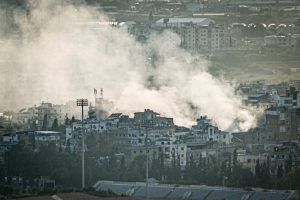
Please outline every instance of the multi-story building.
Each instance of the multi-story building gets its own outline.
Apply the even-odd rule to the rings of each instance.
[[[254,175],[255,173],[255,167],[259,162],[259,164],[263,164],[263,163],[267,164],[269,155],[266,153],[254,155],[252,154],[247,154],[246,151],[239,151],[237,154],[237,160],[245,167],[250,168],[251,171]]]
[[[21,109],[17,114],[16,112],[16,117],[15,121],[22,124],[26,124],[28,129],[30,129],[30,124],[35,124],[39,121],[37,120],[38,116],[38,111],[36,107],[32,107],[27,109]]]
[[[38,131],[34,132],[34,137],[35,143],[48,143],[53,142],[58,143],[60,141],[62,133],[53,131]]]
[[[13,133],[7,133],[6,135],[5,133],[2,137],[2,142],[5,143],[10,143],[15,144],[19,142],[19,138],[18,138],[17,134]]]
[[[208,142],[214,142],[222,145],[226,145],[231,143],[231,134],[227,132],[221,131],[218,128],[213,122],[212,120],[207,118],[207,116],[201,116],[201,117],[197,119],[197,125],[194,125],[191,130],[191,134],[188,135],[186,139],[191,144],[200,144],[204,144]]]
[[[296,47],[297,45],[297,37],[293,35],[269,35],[264,37],[264,42],[266,47]]]
[[[185,168],[186,164],[186,161],[187,147],[186,143],[182,143],[178,141],[174,140],[176,138],[171,138],[165,137],[167,138],[160,138],[155,141],[155,145],[158,146],[159,152],[160,154],[161,152],[164,156],[164,163],[169,166],[172,165],[173,162],[178,162],[181,167],[181,168]]]
[[[225,28],[221,25],[217,25],[213,20],[206,18],[164,18],[157,21],[154,26],[157,28],[172,30],[180,36],[181,40],[181,46],[186,49],[192,52],[205,51],[212,51],[220,49],[224,47],[226,43],[225,32]]]
[[[139,41],[145,41],[154,30],[160,32],[165,30],[169,30],[177,34],[180,38],[180,46],[191,52],[208,52],[224,48],[227,44],[226,33],[224,26],[215,24],[213,20],[206,18],[164,18],[160,19],[154,23],[143,23],[127,22],[128,29],[129,33],[135,35]],[[170,43],[175,42],[173,41],[169,41]]]
[[[300,138],[300,112],[299,108],[293,109],[294,108],[280,107],[272,107],[265,110],[266,125],[265,126],[265,137],[266,141],[272,141],[277,142],[289,140],[299,140]]]
[[[294,86],[290,86],[285,92],[281,93],[276,90],[272,90],[272,94],[273,100],[276,105],[276,106],[283,107],[296,108],[300,108],[300,93],[298,89]]]
[[[36,107],[37,111],[37,128],[38,126],[40,130],[42,128],[45,117],[47,117],[47,123],[46,128],[50,128],[52,125],[54,121],[54,120],[58,118],[58,116],[57,112],[52,103],[48,103],[42,102],[40,106]]]
[[[228,5],[246,5],[255,6],[264,7],[275,6],[276,4],[281,5],[295,5],[300,3],[299,0],[228,0],[223,2],[227,4]]]
[[[147,146],[149,147],[141,146],[135,146],[129,147],[124,150],[125,154],[125,160],[128,165],[130,163],[138,157],[146,157],[147,153],[148,153],[150,163],[151,162],[155,159],[159,159],[160,157],[158,146],[152,145]]]

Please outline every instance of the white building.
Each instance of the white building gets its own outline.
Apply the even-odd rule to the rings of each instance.
[[[264,42],[266,47],[295,47],[297,44],[297,38],[295,36],[291,35],[269,35],[264,37]]]
[[[201,117],[197,119],[197,125],[193,126],[191,130],[191,134],[187,137],[187,142],[190,144],[204,144],[208,142],[214,142],[218,143],[222,145],[226,145],[231,143],[232,136],[231,133],[220,131],[216,125],[212,120],[207,118],[207,116],[201,116]]]
[[[295,87],[291,86],[285,93],[278,93],[277,90],[273,89],[271,92],[272,96],[272,99],[277,106],[282,107],[280,106],[285,107],[300,108],[300,94],[299,90]]]
[[[139,41],[143,41],[147,39],[152,31],[156,31],[160,32],[164,30],[169,30],[177,34],[180,38],[180,45],[184,48],[191,52],[208,51],[212,51],[216,50],[221,49],[226,46],[225,28],[220,25],[216,25],[214,21],[210,19],[206,18],[182,18],[175,17],[171,18],[163,18],[156,21],[155,23],[151,24],[127,22],[128,28],[129,33],[135,35]],[[171,39],[167,42],[177,45],[178,41],[173,38],[168,38]]]
[[[158,28],[169,29],[173,31],[179,35],[181,39],[181,46],[188,50],[192,52],[217,50],[225,47],[226,40],[225,37],[225,31],[224,27],[220,25],[216,25],[214,21],[210,19],[206,18],[163,18],[155,22],[155,27]]]
[[[272,5],[276,5],[277,1],[275,0],[228,0],[228,1],[224,1],[224,3],[226,2],[227,5],[249,5],[263,7],[268,7]],[[295,4],[295,0],[278,0],[278,4],[281,5],[281,4],[286,5],[293,5]]]
[[[83,128],[85,131],[86,132],[92,132],[101,133],[107,130],[107,127],[110,126],[114,125],[115,124],[111,121],[107,120],[96,120],[94,121],[84,121],[83,124]],[[72,132],[79,131],[80,131],[82,127],[82,123],[81,121],[77,121],[72,124]]]
[[[18,135],[14,133],[6,133],[8,134],[4,134],[2,138],[3,143],[17,143],[19,142]]]
[[[35,131],[34,136],[35,143],[36,142],[59,142],[60,138],[61,138],[61,134],[60,132],[50,131]]]

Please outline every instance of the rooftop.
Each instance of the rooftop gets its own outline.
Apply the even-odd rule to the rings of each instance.
[[[61,132],[51,131],[35,131],[36,134],[61,134]]]
[[[136,200],[139,198],[125,197],[99,197],[83,193],[77,192],[72,192],[70,193],[59,193],[55,195],[51,196],[49,195],[45,196],[27,197],[23,198],[19,198],[19,199],[30,200],[51,200],[55,199],[72,200],[103,200],[101,199],[110,200]]]
[[[166,24],[164,23],[173,24],[180,24],[191,23],[195,24],[199,26],[209,26],[210,23],[214,23],[214,21],[210,19],[206,18],[178,18],[174,17],[176,18],[163,18],[156,21],[156,24]]]
[[[221,199],[228,199],[235,200],[246,199],[253,200],[262,199],[269,200],[286,199],[293,194],[293,191],[277,191],[279,190],[264,191],[260,189],[251,189],[251,191],[247,191],[240,188],[213,187],[202,185],[184,185],[186,186],[174,185],[159,184],[157,183],[153,184],[149,183],[149,195],[150,199],[187,199],[185,194],[189,194],[189,199],[204,199],[208,200]],[[109,189],[118,194],[132,194],[133,197],[144,198],[146,197],[146,184],[137,182],[123,182],[103,181],[99,181],[93,186],[98,190],[105,190]]]

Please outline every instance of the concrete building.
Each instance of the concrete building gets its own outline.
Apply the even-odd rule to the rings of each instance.
[[[299,140],[300,138],[300,114],[299,109],[295,109],[283,107],[272,107],[270,108],[265,110],[266,130],[265,134],[267,142],[268,141],[273,141],[277,142],[289,140]]]
[[[187,136],[187,142],[193,144],[197,144],[195,143],[201,144],[209,142],[213,142],[218,143],[222,145],[226,145],[231,143],[231,141],[232,137],[230,133],[219,130],[212,120],[207,118],[207,116],[201,116],[201,117],[197,119],[197,125],[192,126],[191,132],[192,133]]]
[[[181,143],[178,141],[172,141],[172,139],[168,138],[160,138],[155,141],[155,145],[158,146],[159,152],[160,153],[164,155],[164,161],[167,166],[171,166],[173,162],[178,162],[182,169],[184,169],[186,165],[187,159],[186,161],[187,150],[187,146],[185,143]]]
[[[181,46],[189,51],[193,52],[206,51],[212,51],[220,49],[225,47],[226,42],[225,33],[225,29],[223,26],[215,24],[213,20],[206,18],[164,18],[157,21],[156,20],[155,27],[158,28],[172,30],[180,36],[181,40]]]
[[[5,143],[10,143],[15,144],[19,142],[19,139],[17,134],[13,133],[6,133],[8,134],[4,134],[2,137],[2,142]]]
[[[299,1],[297,0],[264,0],[229,0],[225,2],[227,3],[225,4],[230,5],[247,5],[263,7],[275,6],[278,2],[279,5],[294,5],[298,3],[299,5]]]
[[[58,142],[60,140],[61,136],[62,133],[53,131],[35,131],[34,134],[34,138],[36,142]]]
[[[264,42],[266,47],[293,47],[297,46],[297,40],[295,36],[291,35],[269,35],[264,37]]]
[[[26,125],[27,130],[28,129],[31,129],[30,125],[33,124],[37,124],[38,122],[38,111],[36,107],[31,107],[27,109],[24,109],[26,108],[20,110],[20,111],[16,113],[16,116],[14,120],[15,121],[22,124]]]
[[[144,146],[134,146],[126,148],[124,152],[125,152],[125,160],[128,165],[130,163],[138,157],[146,157],[147,152],[148,152],[149,160],[151,163],[153,159],[158,159],[160,155],[159,152],[158,146],[153,145],[149,145],[147,148]]]
[[[289,86],[289,88],[283,92],[280,92],[276,90],[273,90],[271,91],[272,97],[273,100],[276,105],[277,106],[281,107],[296,108],[300,108],[300,93],[298,89],[294,86]]]
[[[226,47],[228,42],[226,36],[226,32],[224,26],[215,24],[213,20],[206,18],[180,18],[175,17],[171,18],[163,18],[158,20],[154,23],[145,23],[127,22],[128,29],[129,33],[135,36],[138,40],[143,42],[147,40],[147,39],[153,31],[161,32],[165,30],[169,30],[177,34],[180,38],[180,46],[191,52],[208,52],[218,50]],[[172,43],[174,41],[168,41]]]
[[[252,173],[255,174],[255,167],[257,163],[261,164],[263,163],[267,164],[268,160],[268,154],[259,154],[257,155],[247,154],[246,151],[242,152],[241,150],[237,155],[237,160],[245,167],[250,168]]]

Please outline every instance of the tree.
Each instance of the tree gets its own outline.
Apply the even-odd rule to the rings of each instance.
[[[233,172],[234,171],[237,165],[237,148],[235,148],[233,154],[232,168]]]
[[[150,23],[151,22],[153,21],[153,15],[152,11],[150,11],[148,19]]]
[[[160,161],[158,157],[157,158],[155,151],[152,156],[152,160],[149,161],[151,161],[150,164],[149,176],[152,177],[153,177],[158,180],[162,179],[161,178],[161,170]]]
[[[74,116],[72,116],[70,123],[71,124],[73,124],[76,120]]]
[[[258,159],[256,162],[255,170],[256,184],[256,185],[260,187],[267,188],[271,187],[270,186],[270,181],[271,177],[269,171],[268,165],[265,163],[260,164]]]
[[[288,174],[292,168],[292,162],[293,164],[292,155],[290,152],[288,159],[285,161],[285,173]]]
[[[44,116],[42,127],[42,130],[45,131],[47,130],[48,126],[48,117],[46,113]]]
[[[185,179],[189,181],[193,181],[192,182],[196,181],[197,171],[197,165],[196,165],[194,160],[193,155],[191,155],[189,160],[186,165],[185,174]]]
[[[168,171],[167,176],[170,181],[176,181],[180,180],[181,176],[180,175],[180,160],[179,156],[173,155],[171,166]]]
[[[6,164],[7,169],[6,170],[9,181],[11,176],[20,176],[24,178],[24,180],[30,180],[32,181],[35,176],[36,172],[33,168],[34,168],[34,152],[27,146],[26,146],[24,142],[20,142],[19,144],[13,146],[11,150],[7,152],[6,153]]]
[[[66,116],[65,121],[65,126],[69,125],[70,123],[70,118],[69,120],[68,116]]]
[[[125,156],[122,156],[120,166],[120,171],[123,172],[126,170],[125,160]]]
[[[59,129],[58,122],[57,118],[55,118],[52,124],[52,126],[51,130],[54,131],[58,131]]]
[[[36,122],[35,119],[32,119],[30,125],[30,129],[34,131],[37,130]]]
[[[280,164],[277,169],[277,177],[278,179],[282,178],[284,173],[283,168],[282,164],[281,166]]]

